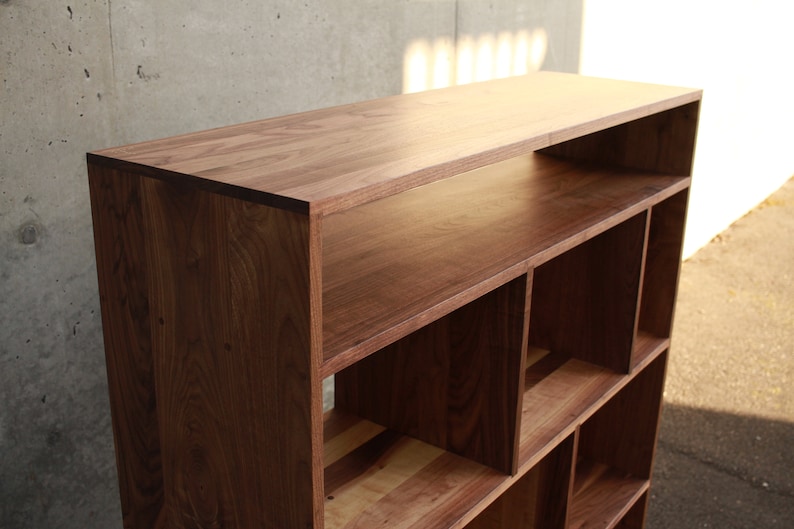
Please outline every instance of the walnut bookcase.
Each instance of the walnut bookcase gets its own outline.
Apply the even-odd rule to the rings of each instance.
[[[111,403],[124,526],[131,529],[166,528],[512,528],[642,527],[653,461],[676,290],[701,91],[549,73],[526,76],[353,104],[89,153],[88,164]],[[335,408],[323,412],[322,381],[335,375]]]

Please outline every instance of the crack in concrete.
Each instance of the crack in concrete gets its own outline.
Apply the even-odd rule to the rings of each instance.
[[[113,86],[115,86],[116,80],[115,53],[113,38],[112,11],[111,0],[107,0],[108,18],[109,43],[110,47],[110,55],[112,76]]]
[[[756,489],[784,498],[790,498],[794,499],[794,491],[779,487],[775,487],[770,481],[761,479],[760,481],[735,469],[733,469],[716,461],[707,459],[694,452],[666,442],[659,440],[658,446],[668,452],[675,455],[681,456],[694,461],[720,473],[741,481]]]

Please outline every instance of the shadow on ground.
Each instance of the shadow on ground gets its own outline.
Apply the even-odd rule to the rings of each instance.
[[[647,524],[647,529],[718,528],[723,529],[794,528],[794,178],[764,202],[684,263],[681,275],[657,454]]]
[[[724,529],[775,527],[794,529],[794,424],[785,422],[667,404],[664,409],[647,525],[648,529],[669,529],[709,527]]]

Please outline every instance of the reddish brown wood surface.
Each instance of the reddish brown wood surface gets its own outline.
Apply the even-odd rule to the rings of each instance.
[[[468,519],[484,509],[481,501],[509,479],[504,474],[415,439],[384,430],[360,419],[351,421],[346,414],[334,411],[327,415],[326,426],[325,453],[338,455],[326,463],[325,480],[325,529],[366,529],[377,527],[440,529],[463,529]],[[339,446],[346,447],[340,455]]]
[[[149,278],[154,363],[162,453],[168,526],[181,528],[320,527],[320,433],[311,416],[319,412],[316,367],[313,363],[316,331],[312,323],[312,234],[306,217],[147,178],[143,185],[146,202],[147,266],[159,272]]]
[[[548,72],[377,100],[239,125],[100,151],[91,156],[95,163],[120,164],[171,181],[183,181],[188,174],[199,178],[192,183],[215,191],[283,207],[325,213],[337,211],[466,171],[695,101],[700,98],[700,90],[615,81]]]
[[[645,526],[649,493],[646,491],[635,503],[629,511],[624,516],[616,526],[617,529],[643,529]]]
[[[545,148],[543,152],[571,159],[594,162],[612,166],[616,165],[633,169],[681,175],[691,175],[698,121],[700,101],[693,101],[685,105],[582,136]]]
[[[655,447],[701,91],[547,73],[371,101],[89,153],[89,175],[110,392],[125,529],[362,528],[485,529],[493,527],[642,527]],[[322,417],[321,379],[337,374],[337,410]]]
[[[132,529],[265,526],[318,527],[321,522],[321,441],[319,425],[321,410],[318,373],[319,323],[312,324],[312,311],[317,315],[319,302],[310,285],[319,281],[319,267],[310,256],[318,255],[319,239],[306,217],[91,165],[90,178],[96,226],[96,245],[107,345],[106,349],[125,527]],[[249,317],[261,323],[251,326]]]
[[[519,474],[534,465],[554,446],[573,433],[578,426],[587,419],[640,372],[661,356],[669,345],[669,340],[648,340],[641,341],[643,349],[634,351],[643,360],[636,365],[633,375],[625,376],[608,369],[575,359],[566,361],[540,378],[535,366],[540,366],[545,372],[548,368],[544,363],[554,364],[559,361],[555,355],[550,355],[527,369],[527,384],[523,399],[519,448]],[[659,411],[650,410],[650,416]]]
[[[507,473],[515,473],[517,423],[522,383],[521,361],[525,350],[525,335],[527,276],[522,276],[396,343],[338,373],[336,379],[336,406],[365,418]]]
[[[583,166],[539,155],[514,159],[499,165],[465,174],[323,219],[323,243],[324,375],[330,374],[473,299],[511,278],[632,217],[687,186],[690,179]],[[623,241],[616,241],[617,252],[638,250],[636,243],[623,250]],[[613,277],[625,270],[633,261],[620,264]],[[621,284],[619,291],[623,297],[627,287]]]
[[[568,356],[588,361],[621,372],[628,372],[631,362],[645,233],[646,211],[628,220],[546,263],[535,269],[534,273],[529,344]]]
[[[591,461],[602,463],[625,474],[641,479],[650,479],[655,452],[666,363],[666,352],[656,358],[629,383],[625,388],[606,403],[580,428],[579,455]]]
[[[571,435],[523,476],[514,481],[506,491],[472,522],[467,525],[467,529],[567,529],[567,511],[568,497],[572,486],[574,450],[574,436]]]
[[[662,337],[669,337],[671,332],[681,260],[688,196],[688,190],[684,190],[653,207],[651,211],[650,227],[639,317],[639,329],[643,330]]]
[[[608,529],[616,527],[621,520],[643,496],[648,491],[649,481],[631,477],[616,471],[605,465],[597,464],[587,460],[578,462],[571,506],[569,529],[603,528]]]
[[[148,282],[151,272],[147,270],[146,249],[146,231],[144,222],[140,177],[99,166],[89,166],[89,185],[91,196],[99,289],[102,313],[108,380],[124,529],[147,529],[163,527],[163,480],[152,352]]]

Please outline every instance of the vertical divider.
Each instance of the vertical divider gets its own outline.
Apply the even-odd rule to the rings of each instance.
[[[523,360],[526,343],[524,336],[527,315],[525,308],[528,276],[524,274],[517,278],[338,373],[335,378],[336,407],[509,474],[515,473],[517,464],[518,421],[523,384]]]
[[[680,266],[688,196],[688,190],[684,190],[653,207],[651,213],[649,236],[644,274],[644,286],[641,298],[639,320],[639,330],[660,337],[670,337]]]

